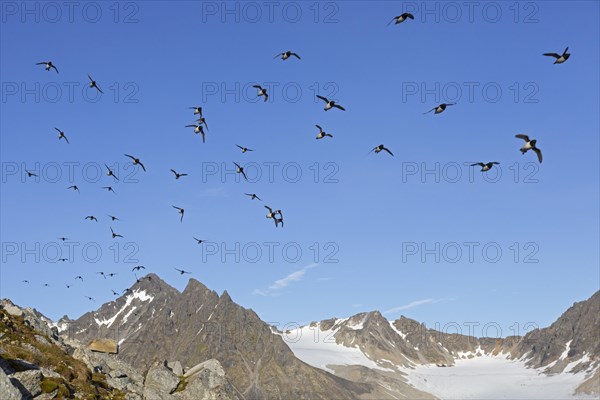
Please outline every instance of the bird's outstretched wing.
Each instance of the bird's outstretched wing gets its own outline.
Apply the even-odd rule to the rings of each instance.
[[[514,136],[517,138],[519,138],[527,142],[531,141],[529,140],[531,139],[527,136],[529,135],[522,134],[518,134]]]
[[[536,154],[538,158],[539,163],[542,163],[542,154],[541,150],[536,147],[534,147],[533,150]]]

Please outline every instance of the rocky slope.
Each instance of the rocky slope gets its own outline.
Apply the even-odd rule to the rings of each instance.
[[[0,392],[2,400],[37,399],[54,399],[175,400],[243,400],[244,398],[231,383],[217,360],[209,360],[194,367],[184,373],[180,363],[166,366],[164,362],[152,364],[145,375],[115,355],[95,352],[77,340],[59,337],[56,328],[48,325],[48,319],[33,309],[23,309],[4,299],[0,303]]]

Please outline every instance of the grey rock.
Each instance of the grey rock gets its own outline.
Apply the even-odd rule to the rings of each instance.
[[[169,394],[175,391],[179,383],[179,377],[176,375],[162,363],[155,363],[148,371],[144,384],[144,393],[146,393],[146,389],[148,389]]]
[[[34,397],[38,395],[42,392],[41,387],[41,382],[43,378],[43,373],[39,370],[27,370],[29,371],[17,372],[10,376],[11,380],[14,379],[18,380],[23,387]]]
[[[0,392],[2,395],[2,400],[21,400],[23,396],[19,390],[15,387],[6,374],[3,369],[0,368]]]
[[[171,362],[167,364],[167,367],[171,369],[175,375],[180,376],[181,376],[184,374],[182,366],[180,362],[178,361],[174,361],[176,362]]]
[[[184,391],[175,393],[176,397],[181,400],[244,400],[243,396],[229,381],[226,377],[225,372],[218,360],[211,359],[197,365],[186,372],[185,377],[187,385]]]

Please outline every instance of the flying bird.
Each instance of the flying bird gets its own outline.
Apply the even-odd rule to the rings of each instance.
[[[113,295],[118,296],[119,294],[119,293],[111,289]]]
[[[116,217],[111,215],[107,215],[111,218],[111,221],[117,221],[120,219]]]
[[[423,115],[435,110],[434,114],[439,114],[446,110],[447,107],[455,105],[457,103],[443,103],[439,105],[424,113],[423,114]]]
[[[64,242],[65,241],[70,239],[65,237],[59,237],[61,238],[57,238],[60,240]]]
[[[47,283],[46,283],[42,286],[47,287],[51,286]]]
[[[274,218],[275,224],[276,227],[278,227],[279,222],[283,228],[284,224],[283,218]]]
[[[115,195],[117,193],[114,190],[111,186],[105,186],[101,188],[108,190],[106,191],[110,192],[112,191]]]
[[[266,205],[264,206],[269,212],[270,213],[266,214],[266,218],[271,218],[277,220],[277,216],[278,214],[280,218],[278,219],[282,219],[283,217],[281,211],[282,210],[278,210],[272,211],[274,210],[270,207]],[[276,225],[277,227],[277,223],[276,221]]]
[[[204,125],[206,127],[207,131],[209,130],[208,127],[207,123],[205,118],[201,116],[201,117],[197,119],[198,126],[199,125]]]
[[[514,136],[521,139],[525,141],[525,143],[521,148],[520,150],[522,154],[525,154],[527,151],[532,150],[536,153],[539,163],[542,163],[542,153],[540,149],[536,147],[537,140],[533,139],[532,141],[527,135],[523,134],[518,134]]]
[[[205,132],[204,132],[202,124],[198,123],[200,124],[192,124],[184,126],[186,127],[193,127],[194,129],[194,133],[197,134],[201,133],[203,143],[205,143]]]
[[[53,61],[44,61],[46,62],[40,62],[35,64],[38,65],[45,65],[45,70],[48,71],[52,68],[56,71],[57,75],[59,73],[58,69],[56,67],[52,62]]]
[[[104,164],[107,170],[107,176],[112,176],[115,180],[119,181],[118,177],[115,174],[108,165]]]
[[[70,141],[69,143],[68,139],[64,133],[64,131],[62,131],[59,129],[55,127],[54,129],[59,132],[58,139],[63,139],[68,143],[66,144],[70,144]]]
[[[99,92],[103,94],[103,92],[99,87],[97,84],[97,83],[88,73],[88,77],[90,81],[89,86],[91,88],[96,88]]]
[[[69,289],[72,285],[65,284],[66,288]]]
[[[73,190],[78,192],[79,193],[80,193],[79,189],[77,185],[73,185],[66,188],[69,189],[73,189]]]
[[[262,201],[256,194],[252,193],[246,193],[244,194],[248,196],[252,199],[250,200],[259,199],[257,200]]]
[[[472,164],[469,166],[476,166],[478,165],[482,167],[481,172],[485,172],[490,170],[493,166],[499,164],[499,162],[489,162],[487,163],[480,162]]]
[[[264,96],[264,102],[266,102],[267,101],[269,96],[268,97],[267,91],[266,89],[259,85],[253,85],[253,87],[258,89],[258,97],[263,96]]]
[[[177,207],[173,205],[171,206],[176,209],[177,209],[179,214],[181,215],[180,222],[182,222],[184,215],[185,210],[183,208]]]
[[[381,152],[381,151],[385,151],[391,155],[392,156],[394,156],[394,154],[387,148],[382,144],[380,144],[372,149],[369,153],[373,152],[373,151],[377,154]]]
[[[319,132],[317,136],[316,135],[316,139],[322,139],[326,137],[330,137],[333,138],[333,135],[329,134],[324,131],[323,130],[321,126],[317,125],[315,125],[319,130]]]
[[[144,269],[145,269],[145,267],[141,265],[135,267],[131,270],[134,271]]]
[[[236,167],[236,171],[238,174],[242,174],[245,180],[247,181],[248,179],[244,170],[240,165],[235,162],[234,163]]]
[[[140,165],[144,171],[145,173],[146,171],[145,166],[141,163],[140,159],[130,155],[126,154],[124,154],[124,155],[132,160],[134,166],[135,165]]]
[[[198,239],[195,237],[192,238],[198,243],[196,244],[200,244],[204,242],[205,240]]]
[[[187,274],[191,274],[191,272],[186,271],[175,268],[173,269],[177,270],[180,274],[180,275]]]
[[[408,19],[414,20],[414,15],[410,13],[404,13],[402,14],[397,16],[392,19],[388,24],[388,26],[393,22],[395,21],[395,24],[399,24],[403,22]]]
[[[292,56],[293,56],[300,60],[301,59],[299,55],[297,53],[290,51],[286,51],[275,55],[274,59],[275,58],[279,58],[279,56],[282,60],[286,60]]]
[[[38,175],[34,173],[27,170],[24,171],[27,173],[28,177],[38,177]]]
[[[236,145],[240,150],[241,148],[242,153],[245,153],[249,151],[253,151],[255,150],[251,149],[241,146],[237,144]]]
[[[105,280],[106,278],[106,276],[104,272],[96,272],[96,274],[98,274],[102,275]]]
[[[29,284],[30,282],[28,280],[24,280],[21,282]]]
[[[91,297],[87,296],[83,296],[86,298],[91,301],[96,301]]]
[[[114,232],[114,231],[111,226],[110,228],[112,236],[113,239],[119,237],[123,238],[123,236]]]
[[[66,258],[59,258],[58,261],[63,262],[65,262],[69,260]]]
[[[198,116],[202,117],[202,107],[198,106],[193,106],[195,107],[189,107],[189,109],[193,109],[194,111],[194,115],[200,115]]]
[[[181,177],[189,175],[186,173],[181,173],[181,174],[176,172],[174,169],[170,169],[171,173],[172,171],[175,176],[176,181],[177,180]]]
[[[547,56],[553,57],[556,59],[554,63],[555,64],[561,64],[568,60],[571,54],[569,53],[568,52],[568,46],[561,55],[560,55],[556,53],[545,53],[542,55]]]
[[[83,283],[83,279],[82,276],[77,276],[74,278],[75,280],[80,279]]]
[[[98,220],[95,216],[91,215],[89,216],[87,216],[83,219],[88,220],[98,222]]]
[[[325,111],[327,111],[334,107],[339,109],[343,111],[346,111],[345,108],[335,103],[335,101],[327,99],[328,98],[318,95],[315,96],[320,99],[326,103],[326,105],[324,108]]]
[[[110,273],[105,276],[107,276],[112,277],[118,274],[119,273]]]

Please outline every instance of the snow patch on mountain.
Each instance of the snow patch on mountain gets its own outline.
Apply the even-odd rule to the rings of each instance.
[[[508,359],[507,354],[502,354],[497,356],[486,355],[477,357],[457,359],[453,367],[441,368],[431,364],[419,365],[412,369],[403,369],[410,384],[416,388],[433,394],[441,399],[536,399],[561,399],[582,398],[586,397],[573,397],[574,390],[590,375],[589,371],[575,374],[565,373],[550,376],[542,373],[541,369],[527,368],[524,361]],[[574,366],[582,361],[574,362]]]
[[[383,367],[371,360],[357,347],[347,347],[341,344],[336,343],[334,336],[336,332],[340,329],[340,325],[346,320],[338,320],[330,330],[321,330],[320,323],[312,326],[306,326],[286,332],[286,342],[295,355],[301,360],[312,366],[334,373],[334,371],[328,366],[341,365],[358,365],[380,370],[389,371],[395,371],[392,369]]]
[[[125,303],[117,313],[112,317],[108,319],[100,320],[94,317],[94,319],[97,325],[100,326],[106,325],[108,328],[112,325],[120,314],[124,312],[131,304],[136,299],[144,302],[148,301],[151,302],[154,298],[153,296],[149,295],[143,290],[136,290],[131,294],[125,297]],[[124,322],[127,321],[125,317]]]

